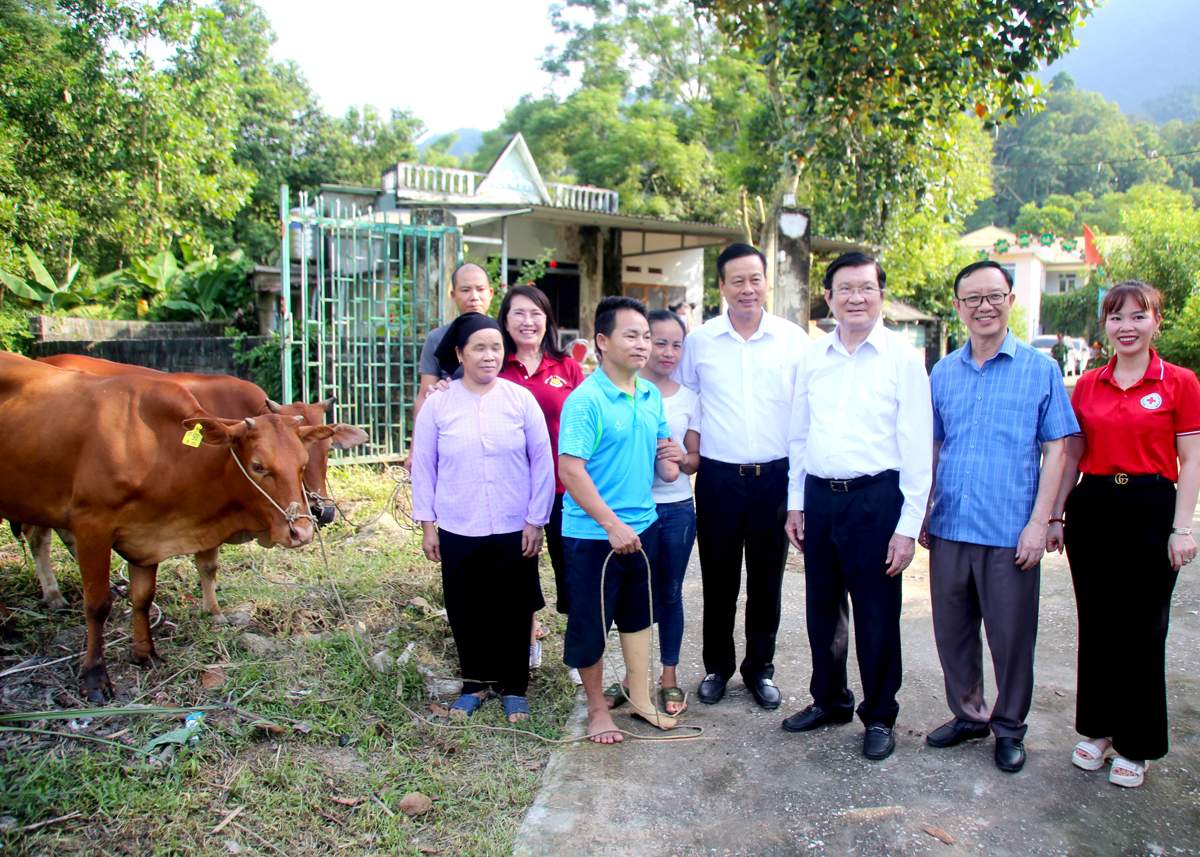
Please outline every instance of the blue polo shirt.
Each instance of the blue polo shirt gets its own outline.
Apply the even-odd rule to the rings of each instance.
[[[1026,343],[1019,341],[1010,330],[998,352],[980,367],[971,356],[970,343],[937,362],[930,375],[935,441],[941,441],[929,531],[938,538],[997,547],[1015,547],[1032,511],[1040,480],[1041,444],[1077,433],[1078,425],[1057,363]]]
[[[619,390],[600,367],[567,397],[562,409],[558,441],[558,454],[576,457],[587,461],[585,468],[601,497],[621,521],[640,533],[657,520],[656,505],[651,494],[657,451],[657,440],[671,436],[658,388],[638,377],[634,379],[636,395],[632,396]],[[575,502],[568,491],[563,502],[562,534],[567,537],[590,539],[608,539],[606,531]]]

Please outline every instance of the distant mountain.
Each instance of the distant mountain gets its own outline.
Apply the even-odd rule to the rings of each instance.
[[[1179,87],[1200,83],[1200,65],[1196,60],[1195,36],[1200,30],[1200,4],[1194,0],[1109,0],[1075,33],[1080,46],[1044,71],[1041,77],[1046,84],[1060,71],[1067,71],[1074,79],[1078,88],[1100,92],[1107,100],[1116,101],[1125,112],[1156,115],[1152,103]]]
[[[1188,85],[1178,86],[1165,95],[1145,102],[1137,113],[1150,117],[1159,125],[1177,119],[1187,125],[1200,120],[1200,82]]]
[[[431,134],[427,139],[417,145],[418,151],[422,153],[432,145],[449,134],[455,134],[459,137],[450,148],[448,154],[455,156],[465,161],[471,157],[480,147],[482,140],[482,130],[473,127],[456,129],[453,131],[435,134]]]

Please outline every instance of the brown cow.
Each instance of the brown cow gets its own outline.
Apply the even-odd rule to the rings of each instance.
[[[306,544],[314,537],[302,483],[308,447],[335,434],[330,426],[299,426],[300,420],[271,414],[241,421],[219,420],[203,411],[193,395],[178,384],[133,376],[109,378],[61,370],[0,351],[0,486],[0,516],[42,527],[69,529],[75,537],[88,630],[86,654],[80,668],[81,687],[90,702],[101,702],[113,692],[103,658],[103,628],[111,607],[109,574],[112,550],[128,561],[134,660],[147,667],[159,664],[150,630],[148,611],[154,597],[158,564],[167,558],[211,550],[241,532],[259,533],[261,540],[291,548]]]
[[[313,404],[298,402],[282,406],[270,401],[264,391],[252,382],[226,375],[191,373],[172,373],[75,354],[59,354],[37,360],[57,367],[110,377],[136,375],[178,382],[191,392],[205,411],[220,418],[237,419],[269,413],[304,417],[306,425],[322,425],[336,403],[335,397]],[[337,514],[326,483],[329,450],[353,448],[369,439],[366,433],[353,425],[335,424],[333,436],[310,447],[304,482],[311,513],[320,525],[332,522]],[[50,558],[50,534],[48,530],[25,526],[23,532],[34,558],[35,569],[43,590],[44,602],[53,609],[65,609],[67,605],[58,588]],[[204,610],[217,625],[226,622],[215,596],[215,579],[219,567],[219,546],[193,556],[200,580]],[[59,535],[74,555],[74,548],[69,531],[60,531]],[[248,536],[238,534],[233,543],[248,541]]]

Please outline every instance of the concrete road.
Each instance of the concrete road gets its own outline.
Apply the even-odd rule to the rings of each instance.
[[[917,561],[906,574],[903,628],[905,669],[895,755],[879,764],[861,757],[862,728],[859,722],[793,735],[780,729],[781,719],[807,704],[811,661],[804,628],[804,577],[795,553],[784,583],[785,612],[778,645],[776,681],[784,693],[784,705],[776,712],[761,711],[736,677],[722,703],[704,706],[693,698],[685,723],[706,728],[701,740],[597,746],[585,741],[558,751],[548,767],[542,791],[526,817],[514,849],[514,855],[549,856],[818,855],[1166,855],[1200,853],[1200,568],[1185,571],[1175,592],[1167,662],[1172,752],[1150,766],[1145,787],[1128,791],[1107,783],[1107,772],[1086,773],[1070,765],[1075,697],[1075,607],[1067,562],[1056,555],[1043,563],[1036,687],[1026,745],[1029,760],[1021,774],[1003,774],[994,766],[992,739],[939,751],[926,746],[923,735],[949,719],[930,618],[927,553],[918,547]],[[685,589],[688,624],[679,672],[681,685],[693,692],[704,671],[700,657],[701,586],[694,554]],[[647,735],[657,731],[622,715],[617,725]],[[582,703],[571,726],[582,735],[586,724]],[[861,695],[851,641],[851,687]],[[1113,603],[1113,630],[1120,634],[1120,603]],[[615,634],[609,650],[620,658]],[[995,687],[989,666],[986,688]]]

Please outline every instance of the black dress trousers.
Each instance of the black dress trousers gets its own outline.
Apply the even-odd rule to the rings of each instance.
[[[882,723],[893,727],[900,709],[896,697],[902,682],[900,619],[902,599],[902,575],[887,576],[887,548],[900,517],[903,501],[897,471],[884,471],[874,482],[846,491],[834,491],[829,481],[807,476],[804,496],[805,516],[804,541],[807,628],[814,666],[810,689],[814,702],[829,712],[848,713],[855,703],[847,681],[849,614],[848,596],[853,608],[857,655],[864,697],[856,712],[865,724]]]
[[[1165,649],[1172,595],[1179,574],[1170,564],[1167,550],[1174,519],[1176,488],[1170,481],[1122,485],[1085,475],[1066,503],[1065,543],[1077,601],[1079,637],[1076,731],[1089,738],[1111,737],[1115,751],[1130,760],[1159,759],[1168,752],[1168,713],[1165,674]]]
[[[737,668],[734,632],[744,553],[747,596],[745,615],[746,651],[739,671],[746,680],[774,677],[773,659],[781,611],[781,587],[789,542],[784,531],[787,509],[788,459],[756,465],[734,465],[702,457],[696,483],[697,534],[703,589],[703,657],[706,671],[730,679]]]

